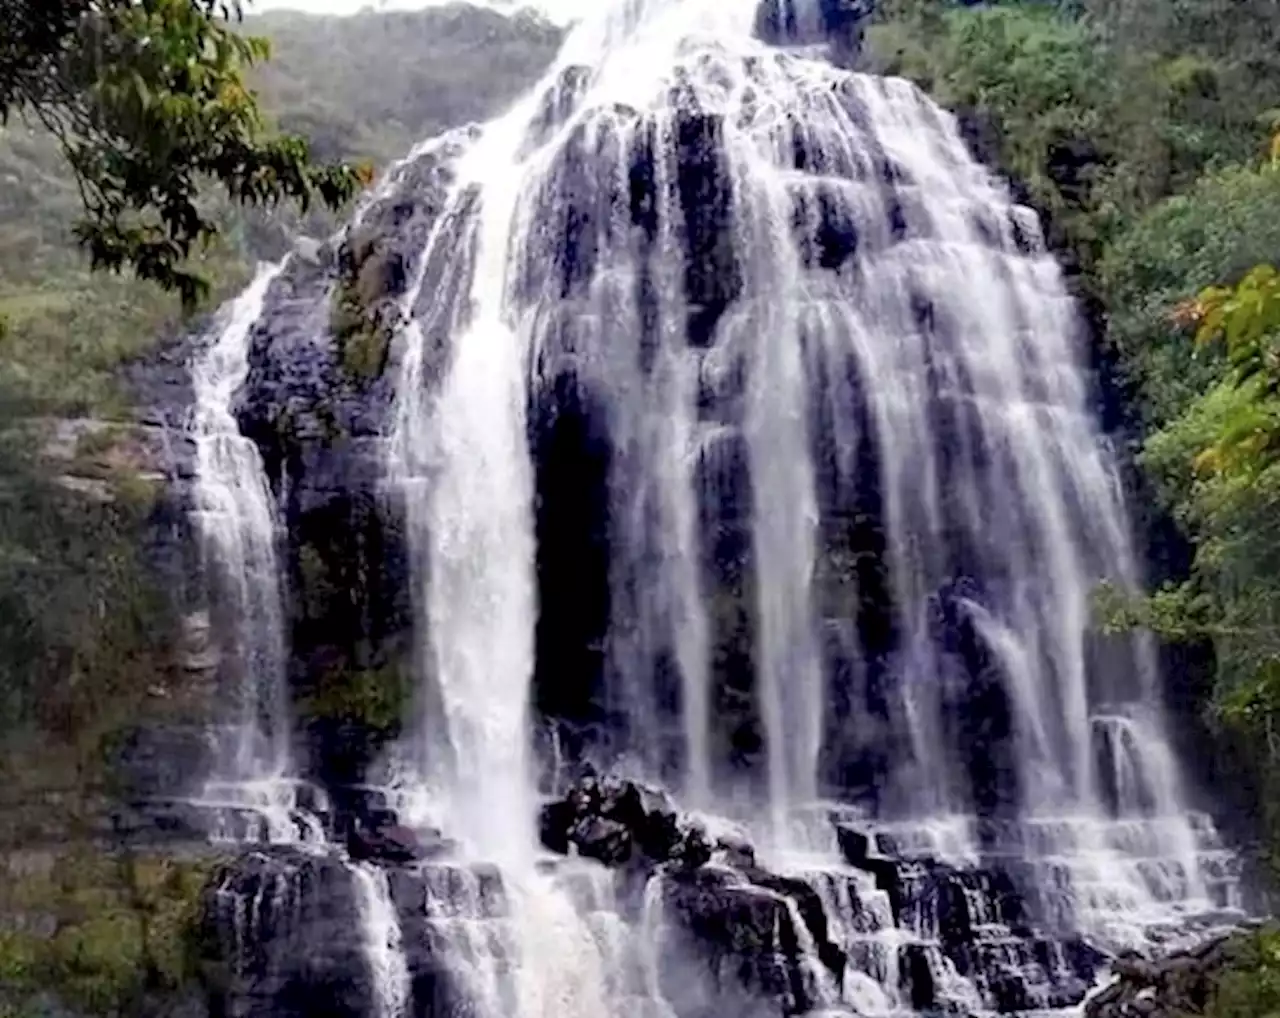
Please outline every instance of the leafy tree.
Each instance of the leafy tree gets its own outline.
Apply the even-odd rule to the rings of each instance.
[[[235,31],[242,14],[240,0],[0,0],[0,120],[18,115],[39,123],[56,137],[76,179],[86,215],[76,230],[95,267],[116,271],[132,267],[138,275],[179,293],[189,307],[207,291],[207,283],[186,261],[217,234],[217,225],[200,200],[200,185],[214,181],[236,202],[263,205],[291,199],[306,209],[316,198],[332,208],[344,204],[368,178],[368,169],[313,164],[303,139],[269,134],[255,98],[243,80],[247,70],[269,55],[267,42]]]
[[[1202,344],[1223,340],[1231,373],[1228,384],[1235,390],[1244,390],[1248,397],[1237,413],[1226,420],[1214,443],[1197,458],[1196,466],[1224,472],[1252,473],[1270,466],[1280,455],[1280,419],[1276,413],[1280,395],[1280,273],[1273,265],[1265,264],[1252,269],[1235,288],[1214,287],[1204,291],[1188,312],[1199,321],[1197,340]]]
[[[1101,591],[1102,616],[1114,628],[1146,627],[1173,641],[1212,640],[1218,665],[1212,707],[1217,717],[1255,746],[1263,784],[1270,789],[1280,788],[1280,271],[1267,262],[1246,271],[1233,286],[1209,286],[1170,307],[1162,296],[1166,330],[1191,337],[1181,356],[1210,355],[1200,366],[1201,395],[1165,405],[1179,408],[1147,441],[1140,459],[1174,515],[1196,542],[1191,577],[1135,601],[1112,590]],[[1164,256],[1165,265],[1189,256],[1197,261],[1191,277],[1202,274],[1205,248],[1215,257],[1231,257],[1230,253],[1178,242]],[[1276,136],[1268,162],[1251,174],[1255,182],[1267,187],[1280,182],[1280,135]],[[1274,837],[1280,840],[1280,812],[1269,795],[1261,806]],[[1247,225],[1235,233],[1236,248],[1255,250]],[[1280,253],[1280,239],[1263,230],[1272,252]],[[1273,215],[1278,192],[1269,190],[1270,200]]]

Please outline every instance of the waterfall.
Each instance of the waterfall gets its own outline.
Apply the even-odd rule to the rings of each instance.
[[[228,819],[226,838],[295,843],[246,854],[219,886],[218,908],[246,1012],[276,994],[347,992],[343,1007],[387,1018],[430,1012],[530,1018],[854,1010],[857,1014],[1047,1012],[1078,1003],[1112,951],[1181,936],[1238,907],[1238,865],[1207,817],[1189,812],[1164,722],[1153,641],[1100,635],[1089,624],[1089,593],[1101,580],[1134,590],[1142,581],[1116,458],[1096,419],[1084,329],[1034,215],[966,151],[956,120],[909,83],[834,67],[822,42],[845,6],[818,0],[603,0],[584,11],[546,77],[501,117],[424,142],[388,173],[329,251],[267,270],[223,314],[195,370],[198,521],[231,621],[236,736],[199,801]],[[295,628],[297,667],[398,670],[404,650],[400,594],[410,599],[417,703],[385,761],[391,780],[320,748],[317,773],[332,775],[333,809],[293,774],[276,502],[236,410],[247,385],[246,430],[277,436],[290,471],[290,550],[343,559],[336,599]],[[384,371],[353,377],[339,337],[324,333],[336,276],[384,288],[367,310],[380,330],[394,322]],[[330,845],[314,812],[348,840]],[[345,540],[310,548],[326,526]]]
[[[373,1018],[404,1018],[411,995],[410,977],[402,944],[402,931],[391,893],[389,879],[385,870],[369,864],[353,864],[351,871],[356,887],[356,900],[365,943],[365,950],[372,976],[376,1009]]]
[[[829,909],[848,908],[846,997],[890,1009],[910,1005],[902,986],[923,980],[966,1009],[996,992],[962,977],[943,949],[936,910],[901,918],[794,822],[832,793],[857,800],[885,852],[946,862],[946,871],[919,867],[921,894],[958,896],[984,915],[997,892],[972,877],[982,859],[1017,856],[1045,890],[1043,912],[1114,943],[1133,943],[1159,917],[1207,903],[1200,854],[1213,843],[1186,809],[1164,730],[1150,641],[1103,637],[1090,627],[1090,590],[1105,579],[1133,589],[1141,580],[1116,460],[1096,421],[1082,327],[1036,217],[966,150],[956,120],[908,82],[839,70],[810,46],[826,15],[816,0],[772,4],[784,45],[760,40],[757,4],[748,0],[617,0],[583,16],[545,79],[501,118],[418,150],[438,162],[447,191],[414,263],[395,344],[396,393],[385,469],[404,511],[416,620],[419,715],[398,751],[397,797],[412,824],[445,830],[467,865],[497,864],[511,901],[505,935],[468,925],[465,971],[482,1012],[610,1011],[609,948],[571,894],[537,867],[532,701],[573,701],[592,758],[668,783],[689,802],[747,819],[776,858],[815,882]],[[1009,966],[1046,969],[1025,950],[1008,948]]]
[[[838,770],[858,769],[884,815],[962,814],[1013,798],[1028,812],[1096,814],[1101,808],[1095,718],[1136,704],[1158,723],[1154,669],[1139,641],[1103,640],[1089,630],[1089,591],[1104,578],[1132,586],[1139,580],[1118,472],[1094,419],[1075,310],[1033,215],[967,153],[954,119],[907,82],[840,71],[802,48],[769,47],[755,38],[756,4],[699,0],[634,0],[608,5],[576,26],[547,79],[460,157],[450,199],[422,255],[406,331],[392,469],[402,482],[417,558],[427,677],[443,734],[432,770],[438,794],[477,844],[511,845],[529,786],[525,745],[530,682],[541,662],[538,609],[549,468],[541,454],[578,417],[601,458],[608,563],[599,686],[612,752],[681,787],[690,801],[740,801],[739,779],[709,729],[718,691],[716,611],[741,587],[763,745],[762,814],[781,838],[787,815],[819,798]],[[836,670],[823,638],[836,602],[850,606],[856,635],[838,692],[846,717],[826,717]],[[985,712],[1002,731],[978,747],[957,722]],[[1164,777],[1151,788],[1159,814],[1179,812],[1177,780]],[[812,31],[819,7],[792,3],[783,21]],[[736,545],[739,562],[726,578],[723,549]]]
[[[257,445],[241,433],[235,412],[237,398],[248,377],[251,335],[261,316],[268,291],[285,266],[262,265],[251,285],[215,318],[211,342],[191,366],[195,403],[191,429],[196,451],[194,495],[196,522],[232,642],[232,703],[229,738],[219,733],[214,772],[198,801],[214,813],[227,838],[273,841],[324,840],[314,821],[298,814],[291,753],[287,684],[287,643],[277,543],[280,530],[275,503]]]

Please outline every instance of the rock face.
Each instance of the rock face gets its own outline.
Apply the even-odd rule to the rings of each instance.
[[[1260,949],[1258,934],[1250,930],[1222,931],[1191,948],[1151,959],[1135,955],[1122,955],[1113,963],[1111,982],[1088,1000],[1084,1009],[1085,1018],[1159,1018],[1204,1013],[1225,970],[1246,961]]]
[[[375,811],[363,817],[355,817],[346,835],[347,850],[350,858],[356,861],[370,861],[386,866],[408,865],[447,854],[454,847],[436,832],[430,832],[430,838],[400,823],[392,811]]]
[[[324,1014],[339,1018],[363,1018],[371,1013],[372,985],[363,954],[354,882],[347,866],[335,857],[311,856],[289,848],[249,852],[215,872],[202,897],[198,937],[200,970],[212,1002],[212,1012],[227,1018]]]
[[[539,829],[545,848],[564,854],[573,853],[615,867],[623,867],[657,881],[664,927],[670,937],[659,953],[658,978],[665,1000],[684,1018],[749,1008],[751,1013],[791,1014],[831,1005],[845,964],[844,952],[830,939],[826,914],[820,895],[805,881],[772,873],[756,865],[754,849],[747,839],[726,833],[713,837],[697,822],[681,816],[664,792],[633,781],[589,775],[574,784],[563,797],[544,806]]]
[[[689,832],[680,830],[675,808],[666,793],[634,782],[589,777],[574,785],[564,797],[545,806],[540,817],[540,835],[545,847],[554,852],[569,854],[571,846],[580,855],[611,865],[623,865],[635,859],[659,864],[683,856]]]
[[[785,1015],[833,1005],[848,979],[873,982],[889,1001],[918,1010],[950,1009],[1012,1012],[1071,1006],[1081,1001],[1110,956],[1071,930],[1055,931],[1025,898],[1014,876],[996,861],[964,868],[925,857],[891,854],[892,841],[848,822],[834,822],[834,835],[849,869],[815,866],[780,875],[758,865],[751,842],[740,835],[709,832],[695,820],[677,814],[662,794],[631,782],[590,775],[542,809],[541,832],[545,847],[659,875],[664,915],[678,948],[661,952],[661,982],[680,1018],[695,1018],[738,998]],[[690,982],[688,958],[701,958],[704,980]]]
[[[662,880],[662,905],[668,933],[659,956],[658,975],[664,998],[681,1018],[706,1018],[727,1012],[754,1015],[791,1015],[834,1006],[836,982],[844,957],[834,945],[824,943],[837,970],[827,970],[814,956],[812,936],[793,896],[753,880],[751,876],[725,867],[705,866],[696,870],[670,875]],[[699,960],[701,973],[689,960]]]
[[[857,1010],[965,1014],[1041,1012],[1076,1007],[1110,966],[1118,978],[1089,1004],[1088,1018],[1145,1018],[1152,1013],[1185,1013],[1208,997],[1215,973],[1232,955],[1231,941],[1221,938],[1161,961],[1113,955],[1081,934],[1076,920],[1056,914],[1029,890],[1049,878],[1025,872],[1031,862],[993,854],[961,864],[924,855],[907,827],[879,828],[840,810],[819,817],[844,863],[797,860],[780,873],[763,865],[745,832],[679,811],[665,793],[633,781],[588,773],[546,804],[539,819],[543,845],[554,855],[542,865],[544,877],[563,891],[596,941],[612,992],[638,1006],[657,1003],[678,1018],[713,1018],[726,1014],[766,1018]],[[348,850],[252,849],[215,870],[202,895],[199,952],[215,1013],[230,1018],[264,1015],[377,1016],[389,986],[401,986],[407,1017],[437,1018],[511,992],[516,953],[522,949],[506,875],[490,865],[456,862],[455,847],[438,834],[401,828],[387,804],[353,794],[337,806]]]
[[[374,1018],[384,1013],[380,1004],[389,984],[400,983],[408,1018],[438,1018],[469,1006],[468,962],[481,968],[485,960],[501,966],[508,950],[508,902],[500,873],[488,867],[441,863],[381,870],[366,863],[353,863],[337,854],[314,854],[286,847],[250,851],[215,871],[202,896],[197,942],[200,971],[210,997],[212,1013],[223,1018],[330,1016],[337,1018]],[[391,946],[383,921],[398,929],[396,954],[391,965],[384,963]],[[369,912],[379,904],[368,899],[380,887],[387,914],[380,919]]]
[[[874,10],[876,0],[821,0],[807,20],[802,16],[798,16],[793,6],[785,0],[763,0],[758,7],[756,23],[757,33],[760,37],[775,44],[829,44],[831,58],[842,63],[852,60],[861,48],[864,26]]]
[[[377,1015],[380,984],[390,978],[370,948],[369,879],[385,887],[386,907],[396,922],[411,1015],[432,1018],[474,1006],[484,980],[510,968],[513,944],[507,889],[500,871],[481,865],[422,860],[432,847],[390,823],[352,832],[350,858],[287,848],[253,849],[217,869],[202,894],[198,941],[201,969],[216,1013],[231,1018],[265,1015]],[[679,1018],[710,1018],[730,1008],[737,1013],[780,1018],[834,1005],[845,954],[830,940],[821,897],[804,881],[766,872],[729,839],[711,839],[671,811],[664,796],[630,782],[587,782],[574,796],[611,815],[580,811],[560,843],[584,846],[613,860],[611,871],[594,862],[554,868],[550,877],[566,890],[585,918],[612,912],[611,923],[626,923],[652,940],[651,951],[618,952],[609,936],[601,946],[611,983],[629,984],[614,991],[628,997],[658,992]],[[631,973],[636,957],[653,953],[652,977]],[[667,832],[677,823],[680,830],[657,858],[659,840],[652,829]],[[740,870],[722,861],[731,851],[748,865]],[[618,817],[628,815],[638,828],[627,827]]]

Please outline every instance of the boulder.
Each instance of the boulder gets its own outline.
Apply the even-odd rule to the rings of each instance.
[[[370,960],[370,938],[386,932],[366,922],[369,863],[352,864],[340,853],[277,846],[243,853],[216,866],[202,892],[193,941],[195,968],[209,1000],[210,1013],[223,1018],[309,1018],[368,1018],[381,1013],[381,988]],[[503,931],[509,924],[509,906],[500,871],[490,866],[429,861],[420,866],[387,868],[382,885],[397,919],[410,995],[404,1018],[466,1013],[475,1007],[474,989],[464,977],[467,963],[502,965]],[[478,934],[473,941],[460,934],[460,927]]]
[[[1085,1018],[1138,1018],[1183,1014],[1202,1014],[1213,999],[1219,979],[1234,966],[1249,967],[1255,962],[1260,943],[1254,930],[1246,929],[1218,930],[1190,947],[1151,957],[1127,951],[1112,962],[1112,981],[1087,1000],[1084,1009]]]
[[[681,946],[662,951],[659,967],[663,990],[679,1018],[725,1013],[790,1014],[830,1002],[823,989],[839,985],[846,962],[845,953],[832,939],[822,898],[806,880],[775,874],[758,865],[754,847],[745,833],[730,828],[712,835],[698,818],[680,815],[665,792],[632,781],[586,773],[559,798],[543,806],[539,824],[543,846],[562,854],[576,853],[614,867],[627,867],[629,872],[654,872],[661,883],[664,928]]]
[[[819,959],[831,974],[837,985],[841,982],[846,962],[844,951],[830,938],[829,924],[824,904],[820,895],[810,884],[801,879],[776,875],[757,866],[751,866],[742,870],[744,876],[754,885],[785,896],[795,903],[797,912],[811,936]]]
[[[358,826],[351,831],[347,840],[348,853],[354,861],[370,861],[385,865],[399,865],[413,863],[427,858],[429,853],[413,830],[398,824],[389,824],[370,829]]]
[[[877,887],[888,894],[895,917],[900,916],[903,908],[903,895],[901,883],[901,862],[876,854],[871,834],[845,824],[836,824],[837,842],[842,855],[850,865],[870,874],[875,878]]]
[[[597,815],[589,815],[579,819],[571,830],[570,839],[582,856],[596,860],[610,866],[620,866],[631,860],[633,848],[633,837],[631,829],[623,823]]]
[[[634,781],[612,778],[599,779],[590,773],[568,789],[564,796],[545,805],[538,818],[541,842],[548,850],[568,855],[572,848],[582,855],[612,865],[620,865],[631,860],[634,854],[652,864],[659,864],[674,860],[678,856],[686,833],[682,831],[679,816],[666,793]]]
[[[728,1013],[753,1016],[790,1015],[806,1012],[831,1002],[824,989],[827,978],[812,965],[803,950],[796,909],[789,907],[786,896],[750,882],[744,875],[720,867],[706,866],[694,871],[677,871],[662,879],[662,900],[666,939],[659,957],[658,976],[663,996],[680,1018],[707,1018]]]
[[[371,862],[393,867],[429,860],[439,860],[454,853],[457,844],[434,828],[412,828],[403,824],[394,810],[376,807],[347,795],[339,795],[344,809],[336,818],[335,826],[345,840],[349,857],[354,861]]]

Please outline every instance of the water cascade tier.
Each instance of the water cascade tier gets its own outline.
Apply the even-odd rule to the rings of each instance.
[[[211,535],[241,592],[242,646],[280,648],[252,669],[258,686],[293,698],[269,715],[302,749],[295,771],[317,786],[317,837],[303,847],[271,834],[220,871],[205,894],[206,949],[222,964],[224,1014],[300,1014],[324,999],[338,1015],[655,1015],[1038,1011],[1076,1005],[1116,951],[1174,941],[1241,914],[1237,860],[1189,800],[1167,735],[1155,646],[1147,637],[1102,636],[1090,622],[1093,590],[1141,585],[1121,471],[1097,420],[1087,336],[1036,219],[967,149],[955,119],[908,82],[843,70],[862,9],[836,0],[603,0],[574,27],[545,78],[501,118],[426,141],[392,170],[338,239],[297,253],[242,297],[201,378],[202,491]],[[266,555],[269,505],[278,505],[286,531],[278,561]]]

